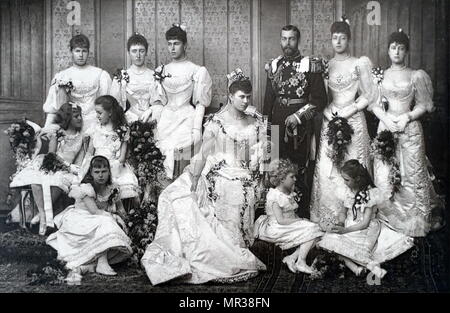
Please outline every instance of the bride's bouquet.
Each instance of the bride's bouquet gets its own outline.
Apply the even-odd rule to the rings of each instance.
[[[393,188],[391,197],[400,190],[401,186],[401,177],[400,168],[398,160],[396,156],[396,149],[397,139],[393,133],[388,130],[383,130],[376,136],[371,145],[372,150],[375,157],[390,167],[389,176],[389,180],[392,187]]]
[[[347,152],[347,148],[351,141],[354,130],[348,122],[348,120],[333,113],[333,119],[329,122],[326,135],[328,139],[329,148],[328,155],[333,162],[337,167],[340,167],[342,163]]]
[[[11,126],[3,132],[10,137],[9,138],[10,146],[15,156],[16,161],[18,169],[30,160],[34,148],[36,144],[35,137],[35,131],[33,127],[28,123],[26,119],[22,120],[11,124]]]

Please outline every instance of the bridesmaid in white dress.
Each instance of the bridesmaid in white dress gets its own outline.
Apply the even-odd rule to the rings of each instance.
[[[389,177],[390,167],[376,158],[374,162],[374,174],[375,184],[384,190],[387,203],[380,209],[379,217],[397,230],[414,237],[423,237],[432,229],[431,220],[432,209],[442,206],[434,190],[427,168],[427,163],[423,130],[419,119],[427,113],[434,112],[432,81],[425,71],[411,69],[406,66],[405,59],[409,49],[409,40],[406,34],[400,30],[389,37],[388,52],[392,64],[384,73],[384,77],[381,84],[381,97],[387,101],[377,103],[372,110],[380,121],[378,131],[388,130],[394,133],[397,139],[396,150],[396,156],[400,166],[401,182],[400,190],[391,197],[392,188]]]
[[[145,64],[148,48],[148,43],[145,37],[137,33],[129,37],[127,44],[128,51],[132,64],[126,71],[122,70],[119,76],[114,76],[111,87],[110,94],[116,98],[124,110],[128,123],[131,123],[140,119],[145,111],[149,109],[153,102],[162,99],[151,98],[157,95],[154,76],[154,72],[148,68]],[[127,110],[127,100],[129,104],[129,108]]]
[[[174,173],[175,152],[179,149],[190,150],[191,145],[200,143],[202,124],[205,108],[210,105],[211,99],[212,80],[206,68],[195,64],[187,59],[186,54],[187,35],[183,26],[175,25],[166,32],[166,37],[169,52],[172,58],[172,62],[164,66],[160,74],[160,68],[154,70],[159,78],[158,82],[157,91],[162,99],[163,108],[157,111],[157,105],[152,107],[153,117],[158,121],[157,130],[157,138],[159,142],[159,147],[166,158],[164,162],[168,178],[173,179],[182,172],[183,166],[187,165],[191,157],[187,160],[183,160],[181,167]]]
[[[331,40],[335,55],[329,62],[329,78],[327,82],[328,92],[333,100],[324,111],[324,116],[320,138],[319,149],[313,181],[310,210],[312,221],[317,222],[330,215],[338,216],[340,212],[334,212],[331,208],[335,200],[334,192],[337,186],[343,186],[344,182],[338,168],[328,156],[329,147],[326,136],[329,121],[333,118],[332,114],[336,113],[341,117],[346,118],[354,131],[344,161],[351,159],[356,159],[369,169],[370,141],[365,116],[363,110],[376,99],[376,88],[372,81],[372,67],[371,62],[367,57],[353,58],[349,52],[349,42],[351,38],[350,28],[347,20],[333,23],[331,29]]]
[[[132,250],[130,246],[131,241],[121,228],[126,228],[121,217],[126,214],[120,199],[120,189],[112,183],[109,162],[105,157],[96,156],[91,161],[88,173],[83,179],[81,183],[72,186],[69,196],[75,199],[75,205],[69,207],[54,218],[59,231],[51,234],[45,242],[58,252],[58,260],[65,262],[66,267],[71,271],[67,279],[72,279],[77,276],[81,281],[81,273],[88,271],[95,272],[105,275],[116,275],[110,264],[121,262],[131,255]]]
[[[258,173],[263,159],[262,152],[265,148],[266,130],[263,122],[245,112],[251,97],[251,85],[248,78],[232,83],[229,90],[230,102],[225,109],[211,117],[206,123],[201,150],[182,175],[171,184],[161,193],[158,203],[158,225],[154,240],[147,248],[141,261],[152,284],[156,285],[177,278],[186,283],[199,284],[210,281],[233,282],[245,280],[257,275],[259,270],[265,270],[265,265],[250,252],[249,248],[253,242],[254,213],[259,179],[252,174]]]
[[[79,166],[84,157],[86,149],[81,131],[83,121],[80,107],[65,103],[59,109],[56,113],[55,124],[47,128],[46,132],[46,136],[49,140],[49,153],[55,153],[61,162],[67,166],[67,170],[46,173],[41,168],[44,160],[45,154],[40,154],[26,167],[15,175],[10,185],[12,187],[19,187],[31,185],[34,199],[38,208],[39,214],[31,222],[32,224],[40,222],[39,235],[45,235],[46,231],[46,227],[54,227],[53,216],[53,203],[61,194],[61,192],[68,193],[70,185],[77,181]]]
[[[70,48],[73,65],[65,70],[57,73],[51,83],[47,99],[43,106],[43,110],[47,115],[45,126],[52,124],[56,112],[62,104],[69,101],[81,107],[83,116],[83,132],[98,123],[95,113],[94,104],[95,99],[99,96],[108,94],[111,83],[111,78],[107,72],[97,67],[86,64],[89,53],[90,43],[88,39],[85,35],[80,34],[73,37],[70,41]],[[72,84],[73,88],[68,87],[68,84]]]
[[[297,167],[288,160],[273,160],[270,165],[270,181],[275,187],[270,189],[267,195],[266,202],[266,214],[259,217],[255,224],[255,237],[265,241],[274,243],[284,250],[296,248],[295,252],[290,255],[285,257],[283,261],[292,272],[303,272],[309,274],[313,274],[313,269],[306,262],[306,258],[310,250],[314,245],[317,238],[321,237],[323,233],[317,224],[313,223],[306,219],[299,218],[295,213],[298,206],[295,192],[293,191],[298,171]]]

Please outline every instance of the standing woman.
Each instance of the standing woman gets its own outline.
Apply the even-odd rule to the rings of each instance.
[[[98,123],[95,112],[94,100],[99,96],[108,94],[111,83],[111,78],[107,72],[97,67],[87,64],[90,45],[89,39],[85,35],[81,34],[73,37],[70,41],[70,50],[73,64],[69,68],[57,73],[52,81],[46,101],[43,106],[43,110],[47,115],[45,126],[49,126],[50,124],[54,124],[55,114],[64,102],[69,102],[73,103],[81,108],[83,123],[83,132]]]
[[[433,89],[431,79],[425,71],[408,68],[405,62],[406,56],[409,51],[409,37],[400,29],[390,35],[388,45],[388,54],[392,65],[386,70],[380,88],[381,100],[371,109],[380,121],[378,128],[378,133],[387,130],[393,133],[396,140],[395,156],[398,162],[401,179],[401,185],[397,192],[393,192],[393,187],[390,182],[389,171],[389,166],[376,158],[374,162],[374,174],[375,184],[384,190],[387,202],[380,208],[379,217],[396,230],[413,237],[424,237],[431,229],[431,211],[439,202],[428,173],[423,130],[419,119],[425,114],[434,110],[433,99]]]
[[[152,95],[156,95],[154,91],[155,87],[154,72],[145,65],[145,62],[148,50],[148,43],[145,37],[137,33],[128,38],[127,47],[132,65],[125,71],[123,70],[115,74],[112,82],[110,94],[116,98],[124,110],[127,121],[131,123],[141,118],[142,114],[149,109],[152,103]],[[128,102],[129,107],[126,106]]]
[[[351,38],[350,26],[344,16],[342,21],[333,23],[331,27],[331,40],[335,55],[329,62],[329,72],[327,86],[331,102],[324,111],[324,116],[320,139],[319,150],[313,182],[310,211],[312,221],[318,222],[323,218],[331,214],[336,216],[341,212],[335,207],[336,201],[336,189],[345,186],[340,170],[340,166],[335,164],[329,155],[332,148],[328,143],[328,138],[327,134],[329,122],[333,119],[334,115],[347,119],[354,132],[347,147],[347,152],[343,160],[356,159],[367,168],[369,167],[370,141],[365,116],[363,111],[376,97],[376,89],[372,81],[371,71],[372,67],[371,61],[365,56],[358,58],[351,56],[349,49],[349,45]]]
[[[210,105],[211,99],[212,80],[206,68],[195,64],[187,59],[186,53],[187,43],[187,35],[184,25],[175,24],[165,33],[172,62],[155,70],[155,78],[158,82],[157,91],[160,94],[155,97],[161,97],[163,106],[162,111],[157,109],[156,105],[151,108],[152,118],[158,120],[157,131],[157,137],[161,151],[166,156],[164,163],[168,178],[173,179],[182,172],[183,168],[188,162],[182,162],[181,167],[174,172],[175,154],[180,148],[187,148],[200,142],[203,116],[206,108]]]

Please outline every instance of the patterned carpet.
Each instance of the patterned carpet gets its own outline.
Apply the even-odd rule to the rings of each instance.
[[[417,241],[415,248],[383,266],[389,273],[379,282],[356,276],[338,263],[333,257],[315,249],[311,251],[308,262],[317,257],[327,261],[328,268],[321,279],[312,279],[308,276],[291,273],[282,262],[282,258],[290,251],[284,252],[273,245],[260,241],[255,242],[252,250],[267,266],[267,271],[248,281],[229,285],[221,284],[189,285],[174,282],[155,287],[150,284],[144,272],[134,264],[126,263],[115,266],[119,276],[107,278],[97,274],[84,275],[81,286],[69,286],[57,278],[57,273],[51,272],[41,276],[44,266],[50,265],[54,268],[63,268],[56,261],[56,252],[44,243],[43,238],[32,232],[7,226],[1,220],[0,225],[0,292],[54,292],[58,293],[75,292],[87,293],[94,292],[146,292],[159,293],[163,292],[216,293],[314,293],[331,292],[335,293],[348,292],[423,292],[427,293],[442,292],[449,292],[449,234],[448,227]],[[59,271],[60,278],[64,277],[65,271]]]

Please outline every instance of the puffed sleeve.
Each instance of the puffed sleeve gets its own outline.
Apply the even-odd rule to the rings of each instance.
[[[62,104],[63,103],[59,103],[58,98],[58,83],[61,79],[61,73],[57,73],[53,79],[52,79],[48,94],[45,102],[43,105],[43,112],[53,114],[57,112]]]
[[[110,76],[109,73],[103,70],[101,70],[101,72],[99,80],[99,87],[98,96],[106,95],[109,94],[110,89],[112,81]]]
[[[413,72],[412,76],[412,80],[415,91],[415,106],[420,107],[426,110],[426,112],[434,112],[434,106],[432,98],[433,98],[433,89],[432,82],[429,76],[424,70],[418,70]]]
[[[371,107],[376,101],[378,97],[377,90],[378,90],[376,85],[373,81],[372,74],[372,63],[370,59],[366,56],[362,56],[357,60],[356,65],[357,70],[359,74],[359,79],[358,92],[359,96],[356,103],[358,110],[362,110],[367,107]]]
[[[273,211],[272,208],[274,204],[274,203],[278,203],[277,194],[275,189],[274,188],[270,188],[266,196],[266,214],[269,215],[273,215]]]
[[[95,192],[93,186],[90,184],[81,184],[77,185],[72,185],[70,189],[69,196],[70,197],[75,199],[76,200],[81,200],[86,197],[96,198],[95,197]]]
[[[117,100],[124,110],[126,109],[126,84],[123,80],[121,84],[117,79],[113,79],[111,83],[109,94],[112,96]]]
[[[194,83],[193,101],[194,105],[200,104],[205,107],[209,106],[211,102],[212,86],[212,80],[210,75],[205,67],[200,67],[194,75],[193,77]]]

